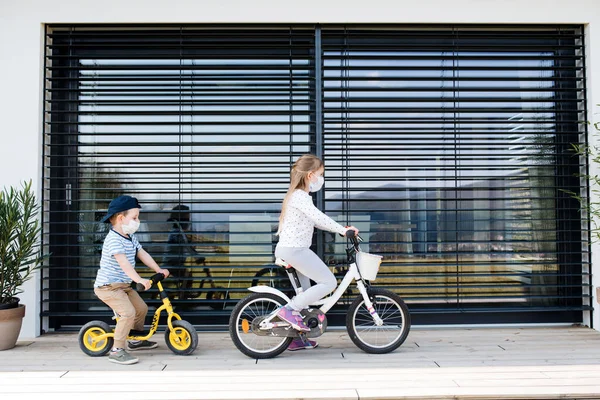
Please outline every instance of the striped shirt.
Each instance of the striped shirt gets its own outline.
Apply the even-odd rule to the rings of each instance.
[[[284,218],[280,229],[278,246],[287,247],[305,247],[307,248],[311,246],[313,232],[315,226],[320,229],[341,234],[345,234],[347,229],[320,211],[313,203],[312,197],[305,191],[298,189],[291,194],[287,204]]]
[[[131,237],[123,236],[112,229],[108,233],[103,244],[101,260],[94,287],[99,287],[107,284],[116,283],[131,283],[131,279],[123,270],[115,258],[114,254],[124,254],[132,266],[135,266],[135,260],[137,252],[142,247],[134,235],[129,235]]]

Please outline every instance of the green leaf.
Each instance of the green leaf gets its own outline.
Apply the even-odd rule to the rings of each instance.
[[[40,240],[41,227],[38,215],[40,208],[36,203],[35,195],[32,190],[32,180],[23,183],[20,189],[15,187],[5,188],[0,192],[0,303],[5,303],[11,298],[22,292],[22,284],[32,277],[33,272],[39,268],[48,255],[42,255]]]

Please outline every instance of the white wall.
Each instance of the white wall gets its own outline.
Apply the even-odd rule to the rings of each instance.
[[[183,23],[224,23],[235,22],[260,23],[463,23],[587,23],[587,55],[589,120],[593,120],[592,111],[599,112],[600,92],[600,0],[372,0],[365,2],[342,0],[176,0],[172,1],[152,0],[0,0],[0,186],[16,184],[25,179],[33,179],[41,188],[41,96],[43,23],[158,23],[162,22]],[[28,307],[21,338],[38,336],[39,330],[39,279],[26,284],[26,292],[20,297]],[[595,328],[600,330],[600,307],[596,307],[593,318]],[[594,250],[594,264],[600,270],[600,255]],[[594,286],[600,286],[600,273],[593,280]]]

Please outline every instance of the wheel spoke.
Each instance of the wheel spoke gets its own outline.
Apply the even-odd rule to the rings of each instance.
[[[268,353],[280,347],[287,338],[283,337],[265,336],[257,335],[250,330],[248,333],[245,333],[242,327],[242,320],[246,319],[251,326],[255,318],[267,316],[280,306],[275,300],[264,298],[260,298],[246,304],[240,312],[236,322],[236,335],[242,345],[253,352],[260,353]]]
[[[376,295],[374,301],[374,307],[376,312],[383,322],[383,325],[377,327],[363,300],[356,309],[353,316],[354,329],[358,340],[367,346],[374,348],[384,348],[394,344],[398,340],[400,339],[404,331],[403,311],[400,306],[394,299],[384,295]]]

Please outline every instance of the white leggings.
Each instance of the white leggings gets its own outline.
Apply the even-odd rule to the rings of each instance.
[[[294,296],[288,305],[295,310],[299,311],[314,303],[333,291],[337,285],[337,281],[334,275],[321,259],[312,251],[308,248],[302,247],[283,247],[277,246],[275,252],[275,256],[284,260],[296,269],[302,287],[304,291],[301,294]],[[310,279],[316,282],[315,286],[311,286]]]

